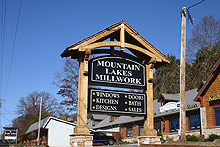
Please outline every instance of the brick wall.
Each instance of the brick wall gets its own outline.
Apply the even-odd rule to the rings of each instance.
[[[220,94],[220,75],[218,70],[218,74],[217,76],[208,88],[208,89],[204,95],[203,98],[203,102],[204,106],[206,109],[206,116],[207,124],[207,128],[213,127],[213,123],[214,119],[213,117],[212,106],[209,105],[209,96],[215,96],[219,94]]]
[[[126,128],[128,125],[132,125],[133,127],[133,137],[135,137],[139,136],[139,124],[143,123],[143,121],[140,121],[138,122],[126,124],[123,124],[123,126],[121,130],[123,131],[121,131],[122,135],[121,134],[122,138],[127,138],[127,137],[126,134],[127,136],[126,132]]]

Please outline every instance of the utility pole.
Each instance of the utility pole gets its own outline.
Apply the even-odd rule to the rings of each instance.
[[[38,132],[37,141],[37,145],[39,145],[40,131],[40,126],[41,116],[42,102],[42,97],[40,97],[40,106],[39,117],[38,128]]]
[[[186,40],[186,11],[187,11],[186,7],[183,7],[182,10],[182,25],[181,42],[181,54],[180,71],[180,105],[181,103],[180,112],[180,125],[181,141],[186,141],[186,134],[185,136],[186,130],[186,120],[185,103],[185,56]]]

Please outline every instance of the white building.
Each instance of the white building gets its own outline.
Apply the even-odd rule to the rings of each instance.
[[[70,146],[70,142],[69,144],[70,139],[70,135],[73,134],[75,125],[74,123],[66,121],[53,117],[49,116],[49,117],[42,119],[40,123],[41,131],[40,135],[41,141],[44,144],[46,144],[51,147],[66,147]],[[38,126],[39,122],[36,122],[29,127],[25,134],[23,138],[23,140],[27,140],[28,139],[29,141],[32,140],[31,143],[34,144],[36,143],[37,134],[38,130]]]

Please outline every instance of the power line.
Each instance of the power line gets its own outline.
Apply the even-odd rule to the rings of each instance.
[[[2,88],[2,84],[3,80],[2,82],[3,72],[3,66],[4,56],[5,40],[5,36],[6,24],[5,26],[6,22],[6,18],[7,6],[7,0],[3,0],[2,3],[2,20],[1,33],[2,31],[1,38],[1,63],[0,67],[1,65],[0,70],[0,97],[2,96],[1,94]]]
[[[1,33],[2,31],[1,38],[1,58],[0,63],[1,61],[0,67],[1,65],[0,70],[0,115],[1,115],[0,122],[0,130],[1,132],[0,132],[2,136],[2,117],[3,118],[1,114],[1,107],[2,103],[3,100],[1,96],[2,96],[2,86],[3,68],[4,55],[5,39],[5,32],[6,24],[5,26],[6,22],[6,12],[7,4],[7,0],[3,0],[2,3],[2,20]]]
[[[9,114],[14,116],[17,115],[17,114],[10,112],[11,111],[7,109],[3,107],[1,108],[5,110],[5,113]]]
[[[20,4],[18,14],[16,26],[15,34],[13,43],[12,52],[10,63],[9,67],[9,71],[8,78],[6,86],[5,96],[6,98],[9,83],[11,71],[13,58],[14,57],[15,47],[17,36],[19,22],[21,13],[22,5],[22,0],[20,0]]]
[[[192,5],[186,9],[186,12],[188,16],[188,18],[193,25],[194,25],[193,22],[194,20],[191,15],[189,9],[198,5],[205,1],[206,0],[203,0],[197,3]]]
[[[205,1],[206,0],[203,0],[199,2],[195,4],[194,4],[187,8],[187,11],[191,8],[196,6],[201,3]]]
[[[9,121],[7,122],[11,122],[12,121],[6,118],[7,117],[2,116],[3,119]]]

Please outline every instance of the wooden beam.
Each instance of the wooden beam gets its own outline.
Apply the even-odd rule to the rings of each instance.
[[[119,50],[124,51],[124,49],[125,45],[124,47],[125,39],[125,32],[124,25],[122,22],[121,26],[120,35],[120,47],[121,49]]]
[[[115,54],[120,56],[125,57],[136,60],[140,60],[140,59],[125,52],[117,51],[119,50],[114,50],[114,54],[113,55]],[[111,54],[111,51],[108,49],[93,49],[92,51],[91,49],[91,54],[103,54],[108,53],[106,54]]]
[[[156,63],[157,59],[156,61],[156,58],[151,58],[149,62],[148,63],[148,64],[155,63]]]
[[[80,48],[81,47],[87,46],[87,45],[92,43],[111,34],[117,31],[122,27],[120,25],[111,30],[105,30],[102,32],[101,32],[98,34],[93,35],[88,38],[85,38],[88,40],[80,44],[73,47],[69,47],[64,51],[66,52],[70,50],[76,50]],[[64,56],[63,54],[60,56]]]
[[[105,42],[99,42],[91,44],[83,48],[85,50],[80,50],[83,51],[90,50],[94,48],[105,47],[112,46],[116,46],[121,47],[121,42],[109,41]],[[145,54],[146,55],[150,57],[159,58],[154,55],[154,54],[147,50],[138,46],[127,43],[124,43],[124,47],[127,48],[135,50]]]
[[[169,63],[171,61],[167,58],[160,52],[155,48],[148,42],[142,37],[138,34],[136,33],[132,33],[134,32],[130,31],[130,27],[129,29],[126,25],[125,28],[126,32],[127,32],[140,43],[145,47],[150,50],[154,55],[155,53],[156,58],[160,58]]]

